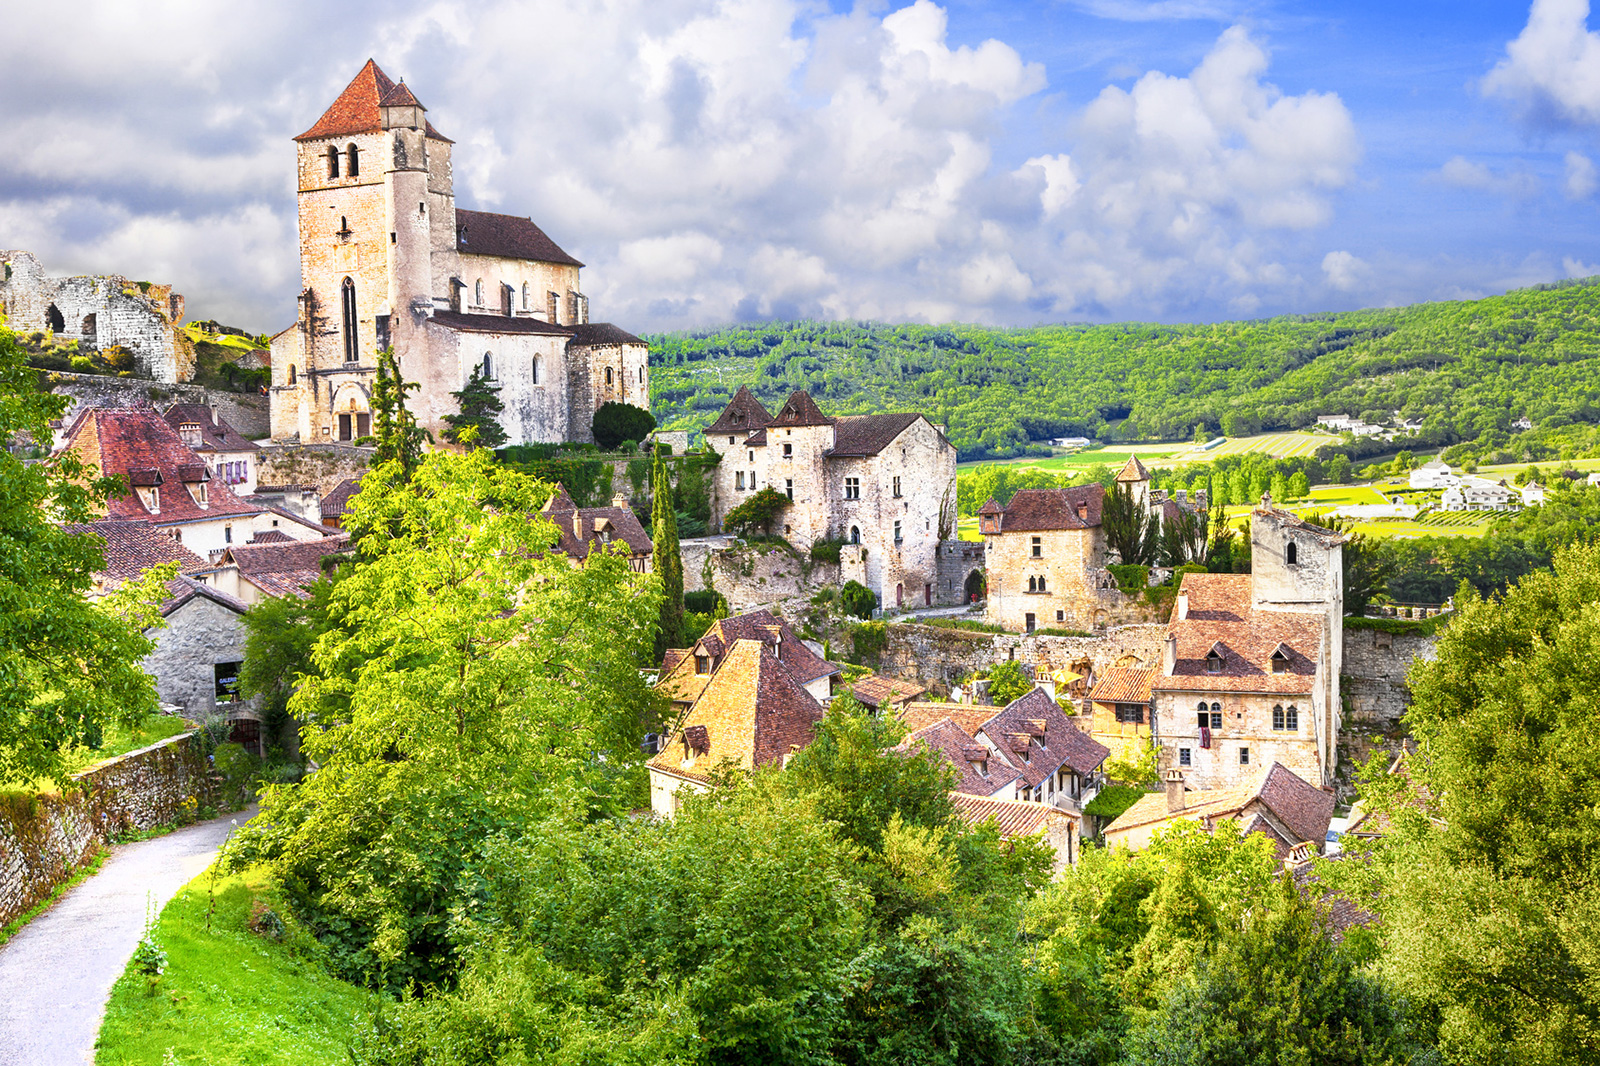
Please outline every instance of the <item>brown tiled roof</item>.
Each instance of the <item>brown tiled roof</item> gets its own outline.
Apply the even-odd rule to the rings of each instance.
[[[348,513],[351,498],[359,492],[360,477],[353,479],[346,478],[333,488],[321,501],[321,514],[324,520],[341,517]]]
[[[606,543],[619,539],[628,545],[631,554],[641,555],[653,552],[653,543],[630,507],[577,508],[562,485],[557,483],[555,490],[540,510],[543,515],[558,528],[560,539],[557,550],[575,560],[586,560],[595,541]]]
[[[904,752],[928,751],[948,761],[957,773],[955,791],[976,796],[990,796],[1011,787],[1021,775],[1001,757],[993,754],[951,719],[946,717],[910,733],[895,749]],[[974,769],[969,755],[980,755],[986,766],[987,777]]]
[[[274,514],[283,519],[314,531],[322,537],[330,537],[342,532],[337,528],[308,520],[299,514],[281,506],[269,497],[264,498],[257,495],[245,498],[250,502],[258,504],[264,511]]]
[[[775,640],[774,627],[781,660],[802,684],[839,672],[838,667],[822,658],[808,648],[784,619],[765,609],[750,612],[716,621],[695,645],[697,653],[702,649],[715,660],[720,659],[734,642],[743,639],[752,639],[771,643]]]
[[[990,497],[979,510],[978,514],[982,516],[993,516],[1003,514],[1004,509],[995,498]]]
[[[1250,575],[1189,573],[1183,579],[1179,593],[1188,600],[1187,616],[1179,620],[1176,605],[1167,632],[1176,638],[1176,663],[1172,673],[1157,677],[1153,688],[1159,691],[1233,691],[1305,696],[1312,692],[1323,633],[1321,616],[1306,613],[1253,610]],[[1273,673],[1271,656],[1282,644],[1291,651],[1285,671]],[[1221,673],[1208,673],[1207,654],[1215,648],[1223,655]]]
[[[1310,841],[1321,847],[1334,807],[1333,796],[1300,778],[1282,764],[1275,762],[1251,783],[1227,789],[1188,791],[1183,811],[1169,812],[1165,792],[1145,794],[1105,829],[1109,833],[1183,817],[1238,817],[1257,799],[1286,827],[1301,838],[1288,844]]]
[[[1204,509],[1187,500],[1181,502],[1169,497],[1162,504],[1162,520],[1169,523],[1176,522],[1181,514],[1187,514],[1198,516],[1204,513]]]
[[[108,500],[108,517],[147,520],[159,526],[259,514],[261,509],[239,499],[229,487],[219,481],[208,484],[208,507],[201,508],[184,484],[186,472],[192,482],[206,467],[163,418],[150,408],[93,408],[77,421],[65,447],[106,474],[128,474],[135,485],[161,485],[160,513],[151,515],[136,491]]]
[[[1335,807],[1334,795],[1307,782],[1281,764],[1275,762],[1265,776],[1258,790],[1259,797],[1279,820],[1303,840],[1322,845]]]
[[[564,251],[529,218],[495,213],[458,209],[456,213],[457,248],[460,253],[553,263],[581,267],[585,265]]]
[[[798,427],[828,425],[834,424],[834,420],[825,415],[805,390],[795,390],[769,422],[768,426]]]
[[[900,703],[911,699],[927,691],[926,686],[876,675],[870,675],[855,682],[852,687],[852,693],[857,700],[866,706],[876,709],[885,703]]]
[[[691,703],[698,698],[710,681],[712,672],[698,673],[693,649],[689,649],[674,665],[664,666],[654,690],[675,703]]]
[[[829,454],[837,456],[868,456],[877,454],[922,416],[918,414],[896,413],[874,415],[841,417],[835,420],[835,443]]]
[[[780,763],[784,756],[809,744],[825,711],[766,645],[759,640],[737,640],[680,724],[679,732],[648,764],[654,768],[699,779],[726,759],[745,769]],[[695,727],[703,728],[707,737],[703,747],[692,745],[685,751],[684,736]]]
[[[676,648],[669,648],[665,650],[661,667],[661,677],[669,673],[690,653],[690,649]]]
[[[65,527],[75,533],[93,533],[104,541],[104,568],[98,572],[117,580],[136,577],[153,566],[175,561],[179,563],[180,573],[188,574],[214,569],[208,562],[147,522],[134,520],[105,519],[90,523]]]
[[[174,404],[162,416],[175,430],[185,423],[195,423],[200,427],[201,444],[192,450],[198,452],[230,452],[259,451],[259,446],[241,435],[225,420],[215,416],[208,405],[198,404]]]
[[[370,58],[352,81],[312,127],[293,139],[300,141],[329,138],[382,130],[381,100],[395,88],[395,84]],[[428,121],[425,131],[430,138],[452,143],[436,131]]]
[[[1150,476],[1147,470],[1135,455],[1130,454],[1129,458],[1114,479],[1118,482],[1129,482],[1148,481]]]
[[[406,106],[419,107],[423,106],[402,79],[399,83],[383,93],[379,101],[380,107],[402,107]]]
[[[1075,821],[1076,817],[1070,812],[1042,803],[976,797],[952,792],[951,797],[957,816],[974,825],[983,825],[993,818],[1002,838],[1014,838],[1042,834],[1052,820]]]
[[[1016,493],[1009,504],[1001,512],[1001,533],[1037,531],[1085,529],[1100,526],[1102,519],[1102,511],[1105,489],[1097,484],[1062,489],[1025,489]],[[1080,507],[1084,512],[1084,517],[1079,516]]]
[[[270,544],[293,543],[295,540],[280,530],[273,529],[256,533],[247,544]]]
[[[1267,837],[1272,841],[1275,857],[1280,861],[1289,857],[1294,844],[1288,840],[1266,819],[1259,814],[1252,814],[1244,826],[1242,835],[1247,836],[1253,833],[1258,833]]]
[[[1030,788],[1035,787],[1064,766],[1080,774],[1086,774],[1098,767],[1111,753],[1109,749],[1072,725],[1057,704],[1042,689],[1034,688],[987,720],[979,730],[1012,762]]]
[[[508,316],[492,314],[470,314],[445,311],[436,311],[429,320],[442,327],[459,332],[498,334],[531,334],[570,337],[572,332],[569,328],[548,323],[536,318]]]
[[[610,323],[582,323],[567,327],[572,335],[572,344],[580,346],[594,346],[616,344],[646,344],[642,339]]]
[[[257,543],[231,546],[224,555],[224,561],[237,565],[241,575],[271,595],[288,595],[305,596],[307,588],[322,576],[321,562],[325,556],[351,550],[349,534],[304,541],[291,541],[287,543]]]
[[[1374,912],[1360,905],[1342,893],[1325,890],[1316,873],[1316,865],[1308,863],[1297,867],[1292,874],[1296,884],[1306,896],[1315,898],[1327,921],[1330,938],[1337,943],[1354,927],[1373,925],[1378,919]],[[1362,861],[1345,852],[1325,860],[1331,862]]]
[[[899,712],[899,718],[909,730],[914,731],[948,717],[969,735],[975,736],[982,726],[993,714],[993,707],[980,707],[968,704],[924,702],[913,702]]]
[[[1152,686],[1159,672],[1155,667],[1114,667],[1107,668],[1100,676],[1088,695],[1092,702],[1113,703],[1130,703],[1145,704],[1151,700]]]
[[[725,434],[748,434],[768,424],[773,417],[745,386],[741,386],[714,422],[705,429],[706,435]]]
[[[168,583],[167,587],[171,595],[160,607],[161,617],[168,617],[179,608],[197,598],[207,599],[241,615],[249,611],[249,605],[237,598],[181,574]]]

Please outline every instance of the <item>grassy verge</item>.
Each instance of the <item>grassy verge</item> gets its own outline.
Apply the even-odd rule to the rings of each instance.
[[[214,905],[209,871],[192,881],[163,909],[156,935],[170,962],[152,995],[142,974],[127,971],[116,983],[97,1042],[97,1066],[192,1066],[309,1066],[348,1061],[346,1049],[355,1021],[371,1008],[373,993],[331,977],[318,962],[316,941],[293,928],[279,940],[252,931],[251,924],[264,907],[281,914],[283,910],[262,869],[216,878]]]
[[[28,924],[49,909],[69,890],[99,871],[108,853],[103,848],[95,851],[73,875],[55,886],[48,896],[0,928],[0,948]]]

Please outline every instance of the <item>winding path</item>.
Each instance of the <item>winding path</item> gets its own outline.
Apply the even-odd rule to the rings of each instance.
[[[50,911],[34,920],[0,950],[0,1066],[80,1066],[93,1061],[94,1044],[112,986],[123,971],[142,933],[148,898],[161,908],[181,887],[205,869],[233,827],[255,813],[253,808],[149,840],[116,848],[97,873],[65,894]]]

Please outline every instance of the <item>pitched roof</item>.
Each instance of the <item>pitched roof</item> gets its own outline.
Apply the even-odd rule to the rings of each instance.
[[[569,328],[573,338],[572,343],[579,346],[593,346],[615,344],[646,344],[644,340],[610,323],[591,323],[572,324]]]
[[[694,647],[698,651],[703,648],[715,659],[723,657],[734,642],[744,639],[752,639],[777,645],[779,657],[802,684],[840,672],[838,667],[822,658],[805,645],[786,620],[766,609],[758,610],[715,621]]]
[[[1086,529],[1101,525],[1105,490],[1099,483],[1071,488],[1051,489],[1025,489],[1017,492],[1006,507],[997,510],[1001,517],[1000,533]]]
[[[1129,458],[1114,479],[1118,482],[1133,482],[1148,481],[1150,476],[1147,470],[1135,455],[1130,454]]]
[[[1035,688],[1002,709],[983,724],[980,730],[1009,762],[1020,772],[1028,787],[1034,788],[1064,766],[1080,774],[1086,774],[1098,767],[1111,753],[1109,749],[1075,727],[1066,717],[1057,703],[1041,689]]]
[[[346,478],[333,488],[321,501],[321,514],[324,521],[333,518],[341,518],[349,512],[351,498],[360,491],[360,476],[354,479]]]
[[[948,761],[957,772],[955,791],[974,796],[990,796],[1013,785],[1021,774],[1003,759],[995,755],[947,716],[910,733],[894,750],[906,753],[928,751]],[[971,755],[980,755],[979,761],[985,764],[985,774],[973,768]]]
[[[852,695],[865,706],[876,709],[885,703],[899,703],[907,701],[927,691],[926,687],[915,683],[884,677],[880,675],[869,675],[858,680],[852,686]]]
[[[653,552],[653,543],[631,508],[609,506],[596,508],[546,510],[543,515],[557,527],[560,537],[557,550],[576,561],[586,560],[597,542],[604,545],[619,541],[626,543],[631,555],[643,555]]]
[[[378,131],[382,129],[381,101],[396,88],[396,84],[370,58],[345,89],[310,129],[294,138],[297,142]],[[452,143],[436,131],[428,121],[425,132],[429,138]]]
[[[251,544],[272,544],[291,543],[295,540],[281,530],[272,529],[258,532],[246,543]]]
[[[66,526],[73,533],[93,533],[104,541],[104,565],[99,573],[118,580],[136,577],[153,566],[175,561],[179,563],[179,572],[185,574],[214,569],[211,564],[147,522],[121,519],[103,519],[92,523]]]
[[[199,425],[201,443],[192,449],[197,452],[226,452],[259,451],[259,446],[241,435],[225,420],[215,414],[210,406],[202,404],[174,404],[164,413],[163,418],[176,429],[187,422]]]
[[[1334,807],[1334,796],[1307,782],[1279,763],[1275,762],[1250,783],[1227,789],[1190,791],[1186,793],[1184,810],[1169,812],[1165,792],[1153,792],[1142,796],[1105,830],[1110,833],[1180,818],[1206,818],[1241,817],[1252,803],[1259,800],[1280,823],[1300,839],[1286,842],[1290,845],[1307,841],[1322,845]],[[1282,835],[1275,830],[1272,834],[1282,841]]]
[[[738,640],[682,720],[677,735],[648,763],[653,769],[704,781],[712,768],[727,759],[746,770],[780,762],[784,756],[809,744],[825,711],[766,644],[758,640]],[[705,737],[690,734],[698,729]]]
[[[1176,662],[1171,673],[1156,677],[1153,687],[1159,691],[1227,691],[1309,696],[1313,689],[1323,634],[1322,617],[1308,613],[1255,610],[1252,605],[1251,575],[1187,573],[1179,590],[1187,602],[1187,615],[1180,620],[1176,605],[1167,633],[1176,639]],[[1286,670],[1274,673],[1272,657],[1282,644],[1289,650]],[[1215,649],[1222,657],[1221,673],[1209,673],[1207,655]]]
[[[457,251],[463,253],[552,263],[581,267],[585,265],[564,251],[529,218],[504,214],[458,209],[456,213]]]
[[[873,415],[841,417],[835,420],[835,443],[829,454],[836,456],[866,456],[878,454],[911,425],[923,416],[911,412]]]
[[[795,390],[769,422],[769,426],[799,427],[829,425],[834,424],[834,420],[823,414],[808,392],[801,390]]]
[[[714,422],[703,431],[708,435],[727,433],[749,433],[770,423],[773,417],[745,386],[741,386]]]
[[[207,599],[241,615],[249,611],[249,605],[239,599],[180,573],[167,586],[171,595],[160,607],[159,612],[163,618],[168,617],[179,608],[196,599]]]
[[[195,452],[183,443],[176,430],[151,408],[92,408],[76,421],[64,450],[72,450],[103,473],[127,475],[134,486],[153,486],[161,488],[159,512],[151,514],[136,491],[108,500],[108,517],[144,520],[160,526],[259,514],[261,509],[238,498],[221,480],[213,480]],[[197,503],[186,485],[206,482],[207,507]]]
[[[291,541],[287,543],[256,543],[230,546],[224,554],[224,560],[238,566],[241,575],[270,595],[287,595],[304,596],[308,588],[323,576],[322,565],[324,557],[351,550],[351,542],[348,533],[306,541]]]
[[[425,108],[412,92],[403,80],[382,94],[379,102],[380,106],[395,107],[401,107],[408,106]]]
[[[532,334],[562,337],[571,337],[570,328],[545,322],[541,319],[493,314],[472,314],[447,311],[436,311],[428,321],[456,332],[500,334]]]
[[[902,709],[898,716],[908,729],[914,731],[948,717],[969,735],[975,736],[985,722],[993,716],[993,708],[954,703],[914,702]]]
[[[951,797],[956,815],[973,825],[983,825],[993,818],[1002,838],[1014,838],[1041,834],[1053,820],[1073,821],[1077,818],[1070,812],[1042,803],[984,798],[952,792]]]
[[[1159,673],[1156,667],[1130,667],[1112,666],[1100,674],[1096,683],[1089,693],[1089,699],[1094,702],[1111,703],[1148,703],[1151,699],[1152,685]]]

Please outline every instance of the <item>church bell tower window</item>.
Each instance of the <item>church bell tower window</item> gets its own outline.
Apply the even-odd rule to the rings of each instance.
[[[359,150],[355,144],[352,143],[347,146],[347,163],[346,172],[349,177],[355,177],[359,176]]]
[[[330,146],[327,151],[328,179],[337,179],[340,175],[340,155],[339,151],[336,147]]]
[[[346,277],[342,284],[342,303],[344,348],[345,362],[353,363],[358,361],[359,351],[356,329],[356,301],[355,288],[352,278]]]

